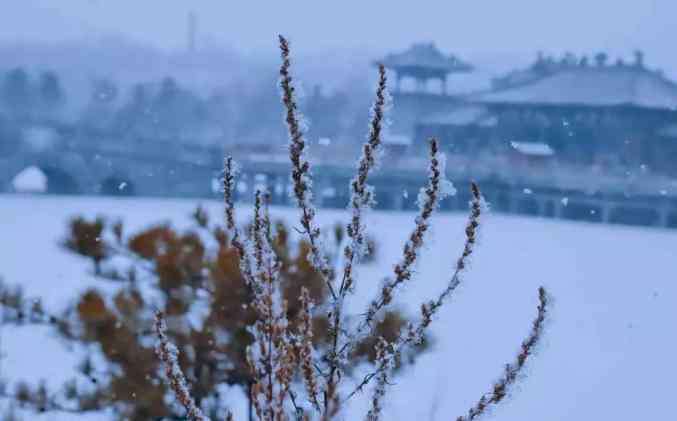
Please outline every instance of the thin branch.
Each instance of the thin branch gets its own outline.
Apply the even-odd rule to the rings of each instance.
[[[382,337],[377,340],[376,351],[377,355],[376,360],[379,368],[377,376],[377,381],[371,401],[371,406],[366,416],[366,421],[379,421],[383,407],[383,400],[385,396],[390,374],[394,366],[394,356],[391,347],[392,345],[387,343]]]
[[[538,312],[537,316],[533,322],[531,330],[527,338],[523,341],[516,359],[511,363],[506,365],[503,375],[494,385],[491,392],[484,394],[466,415],[457,417],[457,421],[469,421],[477,419],[486,414],[489,407],[497,404],[503,400],[507,395],[511,386],[515,384],[529,357],[533,352],[543,333],[543,325],[548,310],[549,298],[547,292],[543,287],[538,287],[539,299]]]
[[[233,231],[236,227],[235,219],[234,200],[233,196],[234,188],[234,181],[237,169],[232,157],[229,156],[224,159],[224,177],[223,181],[224,193],[224,200],[226,205],[225,210],[225,216],[226,226],[228,230]]]
[[[231,156],[225,158],[224,167],[224,177],[223,182],[225,210],[225,219],[227,232],[230,236],[230,240],[233,247],[237,250],[240,263],[240,269],[245,280],[251,285],[254,283],[252,269],[252,263],[245,244],[242,239],[237,227],[235,217],[235,211],[233,195],[234,189],[234,182],[237,171],[237,167]]]
[[[164,315],[161,311],[156,311],[155,316],[155,328],[158,339],[158,343],[155,351],[165,367],[165,375],[170,387],[174,393],[176,398],[185,409],[187,418],[192,421],[211,421],[208,417],[204,415],[200,408],[196,404],[189,391],[186,379],[179,365],[178,358],[179,352],[175,345],[170,342],[166,334],[166,325]]]
[[[418,200],[420,209],[415,221],[415,227],[404,247],[401,261],[394,268],[394,278],[385,280],[378,298],[371,303],[365,314],[365,318],[358,328],[358,334],[371,325],[379,311],[388,305],[392,300],[394,291],[403,283],[411,279],[414,267],[417,261],[424,243],[425,235],[430,227],[430,220],[440,201],[448,195],[454,193],[453,188],[445,176],[445,157],[439,150],[439,143],[434,137],[429,140],[429,174],[428,185],[420,191]]]
[[[321,412],[319,397],[319,387],[313,362],[314,356],[312,316],[312,301],[308,289],[304,286],[301,290],[300,300],[301,304],[300,321],[299,356],[302,376],[309,399],[318,412]]]
[[[263,193],[261,190],[257,189],[255,193],[254,206],[254,213],[253,222],[251,226],[251,238],[253,242],[253,251],[255,267],[255,276],[261,284],[269,284],[273,279],[267,279],[265,271],[267,267],[266,263],[263,258],[267,257],[267,248],[264,223],[263,218]]]
[[[373,188],[366,183],[370,173],[376,166],[379,151],[384,114],[387,98],[387,81],[385,67],[379,64],[379,81],[372,110],[372,118],[370,122],[370,132],[368,138],[363,147],[356,174],[350,184],[351,192],[350,206],[352,210],[352,219],[345,229],[350,240],[344,248],[344,258],[343,275],[339,290],[339,298],[334,300],[332,310],[330,332],[332,343],[329,353],[330,371],[328,382],[328,391],[337,391],[336,384],[341,377],[339,359],[339,345],[341,330],[342,307],[347,293],[352,290],[354,282],[353,273],[355,263],[366,253],[367,247],[363,215],[364,211],[371,207],[374,200]],[[325,401],[327,402],[335,397],[329,395]]]
[[[282,90],[282,101],[286,111],[285,118],[289,134],[289,155],[292,166],[293,195],[301,212],[300,222],[310,243],[310,259],[312,264],[322,275],[333,298],[338,298],[332,283],[334,273],[321,249],[321,232],[315,221],[316,212],[312,202],[312,181],[310,173],[310,164],[305,158],[306,144],[301,127],[298,109],[295,97],[295,89],[290,71],[291,63],[289,42],[280,34],[279,40],[282,62],[280,69],[280,86]]]
[[[460,284],[461,280],[461,275],[467,266],[468,260],[474,250],[476,242],[482,211],[483,198],[478,186],[475,182],[471,182],[471,189],[472,198],[470,208],[470,213],[465,230],[465,241],[463,251],[461,255],[457,260],[454,272],[446,287],[435,300],[421,306],[421,314],[422,318],[415,330],[410,332],[417,336],[411,340],[416,344],[420,343],[423,339],[424,335],[424,331],[432,321],[433,317],[444,303],[447,298],[450,297]]]
[[[466,267],[468,259],[473,252],[476,242],[477,232],[480,226],[479,221],[482,211],[482,207],[483,199],[479,188],[476,183],[472,182],[471,187],[472,198],[468,220],[465,231],[466,237],[462,254],[457,260],[453,274],[446,287],[435,300],[421,306],[422,317],[417,326],[409,325],[406,335],[401,334],[394,342],[396,346],[394,358],[399,359],[403,349],[408,346],[420,344],[424,337],[425,330],[432,321],[433,316],[458,287],[461,281],[461,274]],[[346,400],[350,399],[358,392],[362,390],[366,386],[375,378],[382,375],[383,367],[378,366],[375,370],[367,374],[348,396]]]
[[[350,183],[351,195],[350,206],[352,210],[352,218],[346,229],[347,234],[351,241],[346,246],[344,250],[344,272],[340,292],[343,294],[352,287],[354,281],[352,276],[354,262],[366,253],[366,242],[364,232],[365,228],[363,224],[363,211],[371,206],[374,194],[373,189],[366,183],[370,173],[377,165],[378,150],[381,145],[381,134],[387,95],[386,87],[387,81],[385,67],[380,63],[379,68],[379,80],[374,103],[372,109],[372,118],[370,124],[370,131],[367,142],[363,145],[362,152],[359,162],[356,175]]]

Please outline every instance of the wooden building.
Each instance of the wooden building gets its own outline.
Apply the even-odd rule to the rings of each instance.
[[[551,148],[559,162],[575,165],[594,165],[613,170],[643,168],[656,173],[677,177],[677,85],[657,71],[646,68],[639,53],[633,64],[617,63],[609,66],[600,54],[594,66],[581,59],[576,65],[570,63],[525,83],[503,83],[504,89],[464,97],[465,104],[450,111],[440,111],[420,120],[415,126],[414,133],[418,138],[436,135],[445,141],[450,152],[471,154],[489,150],[498,153],[511,151],[511,142],[544,144]]]
[[[448,154],[447,172],[455,180],[475,179],[482,184],[487,197],[496,211],[599,222],[677,227],[677,85],[658,71],[645,67],[643,54],[637,52],[633,62],[617,61],[610,65],[607,54],[599,53],[591,60],[566,54],[560,60],[540,55],[530,67],[511,72],[492,81],[492,89],[484,92],[450,95],[446,89],[431,89],[429,78],[441,77],[437,70],[445,60],[443,53],[436,53],[437,60],[421,60],[418,67],[404,64],[421,54],[424,48],[413,48],[384,63],[399,75],[398,80],[413,78],[419,81],[412,87],[398,87],[393,92],[392,134],[413,139],[404,152],[406,157],[423,156],[427,137],[436,136]],[[461,196],[455,203],[460,210],[468,201]],[[469,72],[473,66],[465,65],[459,68]]]
[[[383,64],[394,77],[396,82],[392,94],[395,105],[392,117],[393,124],[390,129],[395,137],[402,138],[407,138],[410,144],[414,144],[414,127],[427,116],[433,113],[446,112],[452,111],[464,102],[460,96],[450,94],[448,89],[452,75],[467,73],[473,71],[473,66],[454,55],[442,53],[433,43],[416,43],[404,51],[390,54],[374,63]]]

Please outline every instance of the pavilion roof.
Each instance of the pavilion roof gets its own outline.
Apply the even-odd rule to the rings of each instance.
[[[410,73],[414,73],[418,71],[422,73],[429,73],[433,72],[445,74],[455,72],[469,72],[473,70],[473,66],[453,55],[445,55],[432,43],[416,43],[403,52],[389,54],[378,62],[389,68]]]

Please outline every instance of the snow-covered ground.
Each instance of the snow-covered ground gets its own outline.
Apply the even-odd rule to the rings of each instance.
[[[413,368],[405,370],[389,393],[385,420],[450,420],[461,414],[488,388],[501,372],[504,363],[512,360],[536,313],[537,287],[544,284],[555,298],[544,341],[528,368],[528,373],[510,400],[494,411],[494,419],[508,421],[541,420],[669,420],[677,370],[677,232],[491,215],[484,219],[480,242],[462,288],[431,327],[436,343]],[[86,286],[102,284],[89,276],[87,262],[62,250],[58,244],[69,217],[78,214],[122,217],[131,231],[152,222],[171,220],[175,226],[187,225],[196,201],[29,196],[0,196],[0,275],[6,283],[22,285],[28,296],[41,296],[50,311],[65,308]],[[78,358],[46,329],[4,327],[0,333],[0,375],[12,378],[46,379],[55,386],[71,375]],[[442,288],[462,246],[465,214],[443,214],[435,219],[433,236],[419,266],[418,276],[406,289],[399,305],[412,311]],[[361,268],[354,308],[361,310],[375,287],[399,256],[404,239],[412,225],[413,214],[373,212],[369,226],[379,245],[378,263]],[[344,212],[320,211],[320,222],[327,224],[346,219]],[[293,222],[297,212],[292,209],[273,209],[275,215]],[[219,202],[202,202],[216,219],[223,213]],[[356,419],[366,403],[358,399],[347,419]],[[101,415],[79,418],[70,414],[61,419],[107,419]],[[30,419],[59,420],[53,414]]]

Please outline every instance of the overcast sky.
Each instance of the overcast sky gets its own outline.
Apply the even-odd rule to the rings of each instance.
[[[673,72],[677,69],[677,52],[673,46],[677,36],[677,0],[452,0],[440,1],[300,0],[279,1],[183,0],[3,0],[0,15],[0,41],[25,40],[56,40],[87,37],[99,31],[114,31],[146,43],[168,49],[183,48],[186,43],[186,16],[191,9],[200,17],[201,40],[206,38],[247,51],[273,51],[277,32],[286,34],[294,41],[296,51],[309,52],[325,51],[331,47],[359,47],[372,50],[399,49],[415,41],[432,40],[446,50],[477,57],[495,54],[532,53],[543,50],[559,53],[568,50],[578,53],[591,53],[601,49],[630,57],[633,49],[642,48],[647,52],[647,61]]]

